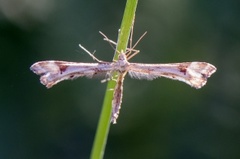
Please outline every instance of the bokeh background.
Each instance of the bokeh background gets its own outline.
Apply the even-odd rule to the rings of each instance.
[[[140,0],[138,5],[134,30],[134,38],[135,42],[146,30],[148,33],[137,47],[141,52],[130,61],[145,63],[163,63],[193,61],[204,61],[214,64],[218,70],[208,81],[207,85],[201,89],[197,90],[183,83],[162,78],[152,81],[139,81],[126,77],[124,84],[124,94],[121,112],[117,124],[111,126],[105,153],[105,159],[122,159],[145,158],[156,159],[160,158],[169,159],[204,159],[234,159],[240,158],[240,29],[240,1],[236,0],[171,0]],[[77,46],[80,43],[91,51],[97,50],[95,54],[101,60],[111,61],[114,51],[97,31],[102,31],[112,39],[116,41],[125,6],[125,1],[73,0],[0,0],[0,134],[0,159],[21,159],[26,158],[43,159],[68,159],[89,158],[106,88],[106,83],[102,84],[99,79],[92,79],[82,78],[72,81],[64,81],[50,89],[46,89],[39,81],[39,77],[31,72],[29,68],[33,63],[42,60],[60,60],[82,62],[92,62],[92,58]]]

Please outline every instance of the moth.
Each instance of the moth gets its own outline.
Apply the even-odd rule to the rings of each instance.
[[[121,107],[123,92],[123,84],[124,78],[128,73],[131,78],[140,79],[152,80],[160,77],[164,77],[175,80],[181,81],[197,89],[203,87],[206,83],[208,78],[216,71],[216,67],[211,64],[204,62],[187,62],[177,63],[155,64],[134,63],[130,63],[128,60],[140,51],[135,51],[134,55],[130,53],[133,49],[128,49],[131,51],[125,52],[121,51],[118,56],[118,60],[112,62],[108,62],[102,61],[98,59],[91,53],[83,47],[84,46],[79,45],[82,49],[86,51],[93,59],[97,61],[96,63],[83,63],[77,62],[57,61],[53,60],[47,61],[42,61],[34,63],[30,68],[35,74],[40,75],[40,82],[48,88],[50,88],[63,80],[67,80],[85,76],[86,77],[91,78],[96,75],[101,73],[105,73],[111,76],[113,72],[117,72],[116,87],[114,88],[114,92],[112,102],[112,114],[111,121],[114,125],[119,115],[119,111]],[[105,38],[103,39],[115,44],[114,42],[109,39],[103,34]]]

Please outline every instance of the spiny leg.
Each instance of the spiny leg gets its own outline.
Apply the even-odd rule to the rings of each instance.
[[[130,35],[129,42],[129,48],[132,49],[129,51],[129,54],[131,54],[131,50],[133,51],[135,51],[133,49],[135,48],[132,46],[133,38],[134,26],[135,20],[135,16],[134,14],[133,22],[132,23]],[[139,50],[139,52],[140,52],[140,51]],[[126,54],[127,54],[127,53],[126,52]]]
[[[107,37],[104,33],[101,32],[100,30],[99,32],[104,38],[103,40],[105,40],[105,41],[109,42],[110,46],[115,50],[116,48],[115,49],[113,45],[115,45],[116,46],[118,44],[112,40]],[[114,44],[112,45],[112,44]]]
[[[88,54],[89,54],[89,57],[90,55],[93,59],[94,60],[95,60],[100,63],[105,61],[102,61],[97,58],[89,51],[80,44],[79,43],[79,47],[83,50]]]
[[[142,35],[141,36],[133,46],[131,46],[130,50],[131,48],[130,53],[127,53],[126,55],[128,60],[129,60],[140,52],[139,50],[134,49],[137,45],[143,38],[146,34],[148,32],[146,32]],[[133,53],[131,53],[132,50]],[[131,39],[130,41],[132,41]]]
[[[103,33],[100,31],[98,32],[104,37],[103,41],[104,40],[110,43],[111,47],[115,50],[114,46],[112,45],[115,45],[116,47],[117,43],[110,39]],[[138,53],[141,51],[137,50],[136,50],[130,47],[131,48],[127,48],[126,51],[127,49],[126,54],[130,54],[128,53],[131,52],[129,53],[134,52],[134,55],[136,51]],[[135,44],[134,46],[136,46]]]
[[[134,49],[137,45],[143,38],[146,34],[148,32],[146,32],[138,39],[136,43],[132,46],[132,42],[133,32],[133,27],[130,35],[130,43],[129,41],[130,48],[125,49],[127,50],[125,54],[126,54],[128,60],[135,56],[136,55],[141,51]],[[105,41],[108,41],[113,49],[115,48],[110,44],[117,45],[117,43],[110,39],[103,33],[100,31],[98,32],[103,36]]]
[[[116,82],[117,81],[117,77],[118,77],[116,73],[113,77],[113,71],[109,71],[111,72],[107,72],[106,77],[105,79],[101,80],[101,83],[104,83],[111,80]]]

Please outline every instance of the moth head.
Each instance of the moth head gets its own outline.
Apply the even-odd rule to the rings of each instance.
[[[118,60],[121,61],[127,61],[127,59],[126,55],[123,50],[119,53]]]

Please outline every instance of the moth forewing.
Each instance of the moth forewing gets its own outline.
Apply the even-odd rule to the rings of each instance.
[[[95,75],[99,73],[104,73],[108,72],[112,70],[111,63],[106,62],[98,63],[78,63],[74,62],[58,61],[41,61],[36,63],[35,63],[29,68],[36,74],[41,76],[40,79],[41,83],[47,87],[47,88],[51,88],[51,87],[59,82],[64,81],[62,80],[74,79],[78,77],[85,76],[90,78]]]
[[[182,62],[184,63],[180,63],[160,64],[148,64],[132,63],[129,67],[129,74],[132,78],[152,80],[159,77],[164,77],[169,78],[174,80],[178,80],[186,83],[193,87],[198,88],[200,88],[206,84],[207,80],[207,78],[211,76],[216,70],[216,68],[212,65],[208,63],[202,62]]]

